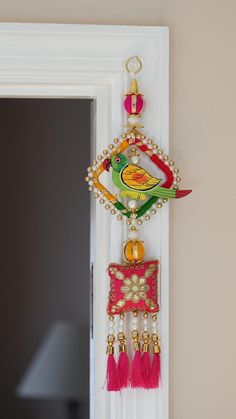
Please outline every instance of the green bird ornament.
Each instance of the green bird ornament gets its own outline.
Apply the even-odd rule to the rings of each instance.
[[[103,165],[105,170],[109,171],[111,165],[113,169],[112,174],[112,179],[115,185],[125,194],[133,193],[140,194],[140,196],[144,195],[145,197],[152,196],[169,199],[172,198],[180,198],[185,196],[192,192],[189,190],[178,190],[166,188],[159,186],[162,179],[156,178],[149,174],[146,170],[141,167],[129,163],[127,157],[123,154],[117,154],[108,159],[104,160]]]

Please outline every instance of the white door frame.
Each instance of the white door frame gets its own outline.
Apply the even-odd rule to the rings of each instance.
[[[169,44],[167,27],[146,27],[124,26],[33,24],[22,24],[0,23],[0,97],[94,98],[96,105],[93,149],[95,154],[106,148],[113,138],[121,135],[125,121],[122,106],[123,93],[127,91],[128,77],[124,70],[124,61],[131,55],[139,55],[143,62],[143,69],[140,75],[140,89],[145,95],[147,104],[143,120],[146,134],[156,141],[168,154],[169,138],[169,92]],[[99,205],[93,204],[93,227],[95,239],[91,245],[94,268],[94,336],[91,347],[91,419],[140,419],[146,417],[150,419],[169,419],[169,218],[168,205],[164,206],[159,214],[146,224],[143,233],[148,256],[161,259],[161,305],[160,328],[162,352],[162,389],[148,391],[127,389],[123,394],[108,394],[102,388],[105,376],[106,316],[105,311],[108,288],[108,281],[106,275],[106,265],[112,261],[120,262],[121,256],[121,242],[125,239],[126,227],[107,214]],[[81,143],[88,139],[82,139],[77,135]]]

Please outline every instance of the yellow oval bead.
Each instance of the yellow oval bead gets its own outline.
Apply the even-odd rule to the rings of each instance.
[[[143,243],[139,240],[131,240],[127,242],[124,249],[124,254],[127,261],[128,262],[133,263],[137,263],[141,262],[144,256],[144,248]]]

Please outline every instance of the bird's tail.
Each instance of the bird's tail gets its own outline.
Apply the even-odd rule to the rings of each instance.
[[[177,190],[165,188],[159,187],[157,187],[156,190],[154,190],[150,193],[154,196],[156,196],[160,198],[165,198],[169,199],[174,198],[181,198],[185,196],[186,196],[192,192],[192,190]]]

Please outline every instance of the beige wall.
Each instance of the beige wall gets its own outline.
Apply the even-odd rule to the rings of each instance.
[[[235,299],[236,295],[235,252],[236,223],[235,218],[236,196],[235,188],[236,120],[235,110],[236,106],[236,0],[148,0],[138,3],[133,0],[113,2],[109,0],[86,1],[72,0],[22,0],[8,0],[1,8],[1,21],[10,21],[154,25],[169,25],[171,33],[171,145],[172,153],[182,170],[186,185],[193,188],[192,197],[171,204],[172,227],[171,232],[172,262],[171,291],[171,419],[236,419],[236,410]]]

